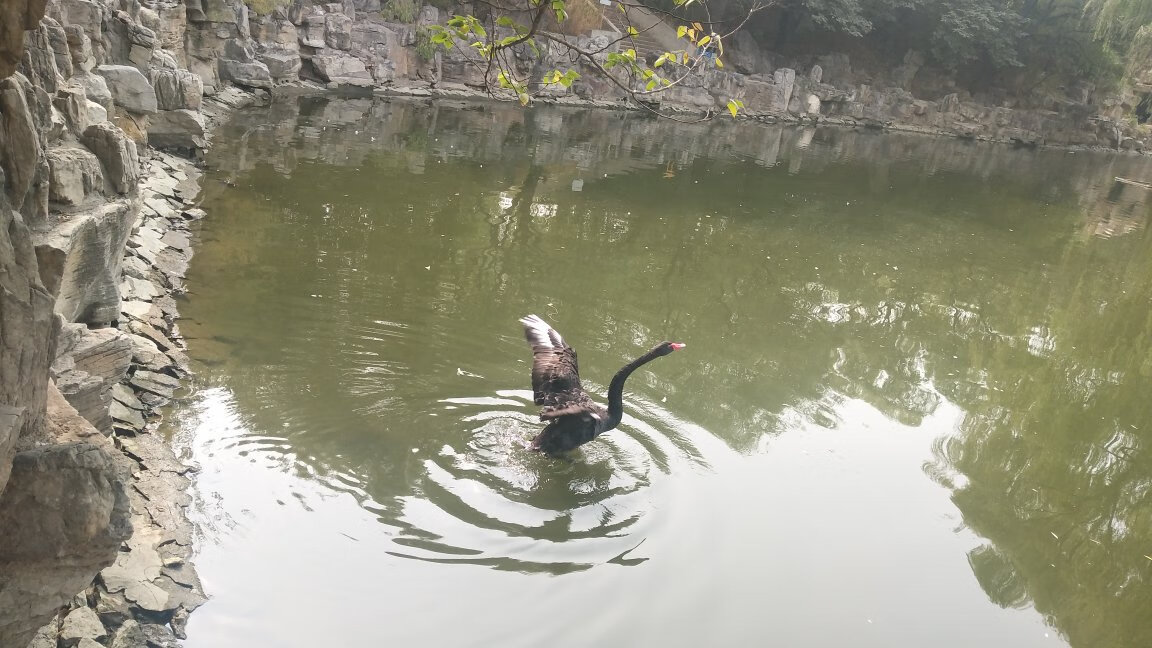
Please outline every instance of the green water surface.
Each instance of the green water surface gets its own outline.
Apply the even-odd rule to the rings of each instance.
[[[916,136],[715,122],[691,127],[625,113],[395,101],[302,99],[243,113],[217,134],[202,200],[206,211],[179,322],[197,371],[192,397],[169,414],[178,439],[196,464],[201,575],[212,599],[190,619],[188,646],[481,646],[1152,647],[1152,236],[1147,228],[1149,191],[1113,179],[1152,180],[1152,166],[1140,158],[1011,148]],[[529,353],[516,320],[529,312],[544,316],[579,352],[585,385],[599,398],[615,369],[663,339],[684,341],[688,348],[645,367],[627,382],[625,423],[562,462],[523,449],[539,427],[529,391]]]

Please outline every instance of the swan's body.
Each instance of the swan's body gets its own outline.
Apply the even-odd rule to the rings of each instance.
[[[648,362],[683,347],[680,343],[664,342],[622,368],[613,378],[609,387],[607,408],[595,403],[582,387],[579,376],[576,352],[563,339],[557,331],[536,315],[530,315],[521,319],[526,338],[533,352],[532,381],[535,405],[541,405],[540,420],[549,423],[532,441],[531,449],[554,455],[575,448],[618,426],[623,414],[622,392],[625,381],[633,371]]]

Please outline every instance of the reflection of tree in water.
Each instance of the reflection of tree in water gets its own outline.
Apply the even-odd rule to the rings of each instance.
[[[992,601],[1011,608],[1033,603],[1076,646],[1152,646],[1152,559],[1152,437],[1152,237],[1146,227],[1147,198],[1125,190],[1109,193],[1124,160],[1096,172],[1088,155],[1045,157],[940,140],[816,132],[812,145],[799,151],[795,131],[773,130],[742,138],[738,129],[665,131],[666,125],[607,114],[468,111],[363,102],[353,111],[320,104],[305,118],[344,126],[319,138],[300,140],[299,128],[258,127],[242,140],[220,137],[218,156],[250,180],[249,192],[224,198],[234,222],[215,221],[225,242],[197,256],[198,272],[214,268],[243,288],[216,298],[239,313],[254,295],[269,294],[257,339],[279,348],[238,350],[286,358],[271,381],[255,376],[236,385],[237,399],[280,404],[275,417],[305,417],[321,403],[357,412],[364,430],[310,430],[291,441],[312,464],[352,465],[370,474],[384,507],[398,506],[389,496],[421,487],[419,458],[457,440],[453,431],[390,436],[370,428],[383,407],[401,428],[421,429],[425,393],[473,387],[439,379],[456,368],[427,365],[451,354],[472,335],[509,343],[473,352],[472,362],[492,385],[520,385],[523,372],[506,361],[522,344],[508,325],[527,308],[551,303],[580,341],[581,365],[604,373],[660,336],[686,337],[693,353],[682,361],[635,377],[636,392],[674,393],[679,407],[739,451],[752,451],[765,435],[779,432],[781,410],[816,403],[829,391],[863,399],[902,424],[917,425],[947,397],[967,412],[954,437],[939,440],[927,474],[951,488],[967,525],[989,541],[968,554],[973,573]],[[292,292],[336,296],[329,322],[302,321],[276,296]],[[332,375],[332,359],[372,351],[371,336],[387,340],[390,356]],[[358,330],[364,312],[412,325],[408,331]],[[218,316],[212,335],[246,340],[243,322]],[[288,274],[271,271],[300,250],[325,251]],[[1099,223],[1122,221],[1126,235],[1101,240]],[[439,315],[426,321],[414,301],[431,302]],[[833,414],[814,406],[806,414],[834,426]],[[446,313],[468,324],[462,332],[443,327]],[[278,212],[264,206],[273,197],[293,206]],[[665,160],[677,160],[677,174],[665,178]],[[571,192],[572,178],[586,179],[582,193]],[[387,145],[366,146],[368,132]],[[565,499],[575,484],[558,484]],[[435,335],[413,338],[422,326]]]
[[[1152,414],[1152,258],[1147,238],[1100,255],[1073,245],[1063,265],[1053,270],[1050,285],[1060,288],[1046,312],[1054,344],[1039,349],[995,348],[978,361],[991,389],[961,391],[944,384],[941,389],[969,411],[956,437],[938,443],[935,472],[947,483],[958,473],[954,498],[968,525],[995,544],[970,556],[975,574],[991,598],[1002,605],[1018,605],[1025,594],[1075,646],[1152,646],[1152,558],[1152,439],[1148,427]]]

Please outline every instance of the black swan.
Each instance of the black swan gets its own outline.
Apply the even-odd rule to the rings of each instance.
[[[608,405],[606,409],[593,401],[583,389],[579,377],[576,351],[566,344],[558,332],[536,315],[529,315],[519,320],[524,328],[525,336],[533,352],[532,381],[535,404],[541,406],[540,420],[549,422],[533,440],[530,449],[553,455],[573,449],[594,439],[601,434],[617,427],[621,421],[623,412],[622,394],[625,381],[634,370],[651,361],[684,347],[683,343],[663,342],[619,370],[612,379],[608,392]]]

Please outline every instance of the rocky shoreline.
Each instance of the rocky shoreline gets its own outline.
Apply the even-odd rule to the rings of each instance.
[[[132,534],[117,553],[114,563],[101,570],[96,580],[37,632],[30,648],[110,646],[116,648],[178,646],[190,613],[207,599],[192,562],[193,528],[188,516],[190,477],[196,469],[177,459],[168,439],[158,432],[165,407],[176,398],[190,371],[178,324],[179,315],[174,297],[185,291],[184,278],[192,253],[190,224],[206,215],[195,206],[201,171],[187,159],[150,148],[143,163],[139,186],[142,208],[124,249],[121,312],[117,329],[89,329],[81,324],[64,324],[52,372],[61,391],[73,402],[92,401],[96,416],[105,411],[113,434],[109,438],[127,461]],[[204,108],[210,125],[256,97],[231,88],[214,97]],[[112,395],[108,403],[92,397],[103,393]]]

